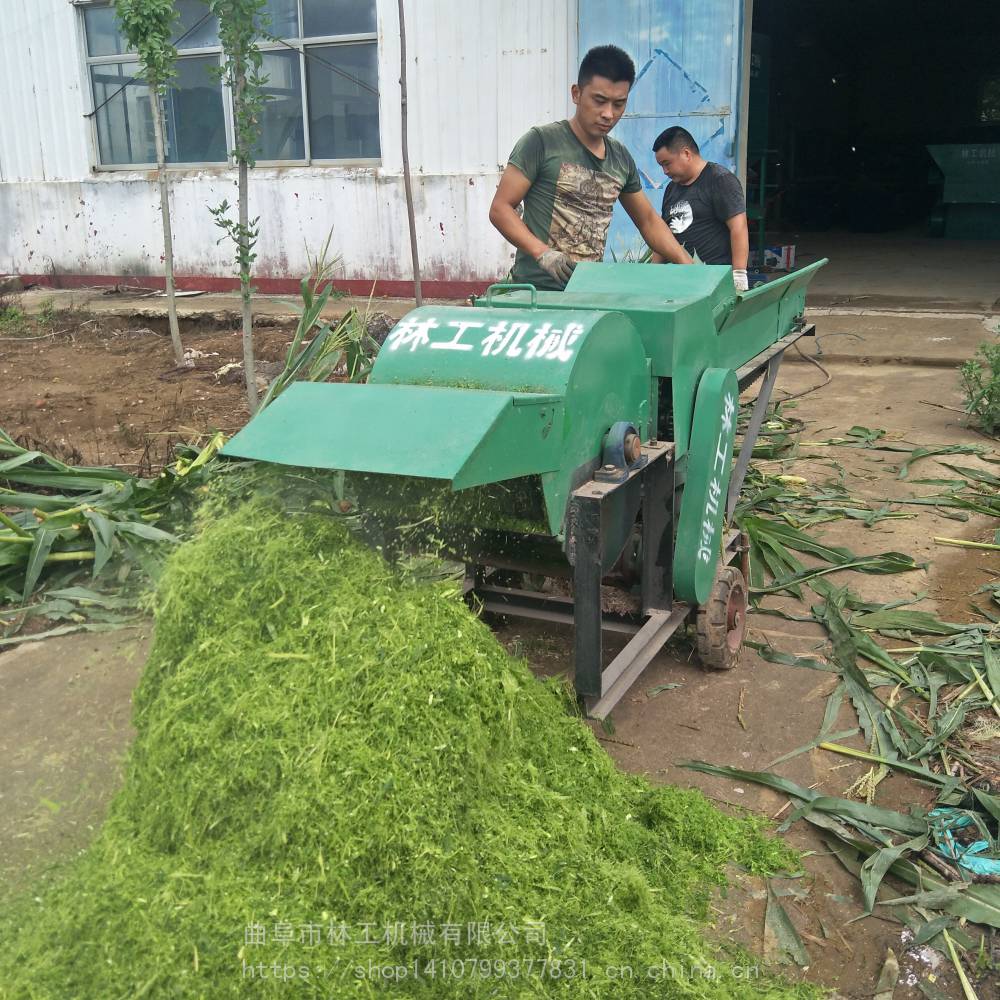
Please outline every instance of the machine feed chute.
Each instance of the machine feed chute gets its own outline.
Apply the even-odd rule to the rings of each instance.
[[[367,384],[295,383],[226,444],[225,454],[288,465],[446,480],[455,491],[527,477],[539,477],[548,532],[561,535],[570,491],[595,471],[605,436],[613,424],[627,420],[645,436],[649,419],[649,374],[642,344],[630,322],[619,314],[595,311],[558,313],[527,308],[491,310],[426,306],[410,313],[390,331]]]

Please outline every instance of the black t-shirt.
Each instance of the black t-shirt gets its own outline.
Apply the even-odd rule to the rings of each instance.
[[[732,264],[730,236],[726,221],[731,218],[746,211],[744,195],[738,179],[733,173],[716,163],[708,162],[696,180],[687,186],[671,181],[664,193],[661,215],[681,245],[693,256],[708,264]]]

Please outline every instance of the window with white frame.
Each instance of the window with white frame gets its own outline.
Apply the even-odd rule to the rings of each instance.
[[[375,0],[267,0],[265,9],[269,19],[260,39],[268,100],[264,106],[258,162],[373,161],[380,157]],[[225,164],[234,143],[231,119],[218,70],[223,61],[216,22],[204,0],[175,0],[179,13],[174,40],[178,53],[175,76],[165,99],[167,163],[180,165]],[[155,165],[152,105],[140,68],[117,25],[113,4],[96,2],[82,7],[87,69],[93,99],[98,165],[108,167]]]

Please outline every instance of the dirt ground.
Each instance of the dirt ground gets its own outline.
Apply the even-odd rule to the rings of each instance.
[[[105,816],[109,802],[121,781],[121,762],[134,733],[131,726],[131,696],[148,653],[149,628],[146,622],[143,627],[106,633],[68,635],[16,647],[0,654],[0,766],[4,775],[0,791],[0,886],[18,887],[45,875],[50,862],[59,862],[86,846]]]
[[[212,372],[240,356],[238,324],[214,320],[184,324],[185,345],[201,353],[196,370],[176,373],[163,323],[130,317],[68,315],[54,320],[47,340],[0,341],[0,376],[4,389],[0,428],[70,460],[146,466],[165,460],[172,443],[217,429],[231,433],[246,421],[247,411],[240,383],[218,384]],[[87,845],[120,781],[120,763],[130,738],[130,697],[147,649],[148,637],[142,630],[66,637],[0,652],[0,890],[23,884]],[[754,770],[770,770],[773,760],[815,738],[834,679],[830,675],[768,663],[747,649],[737,671],[708,675],[699,668],[688,640],[680,637],[655,660],[614,714],[614,732],[594,731],[623,769],[702,790],[724,806],[779,816],[786,798],[771,791],[681,769],[677,762],[693,758]],[[799,401],[793,413],[807,422],[798,459],[784,470],[818,481],[836,476],[830,460],[842,465],[849,490],[862,497],[902,497],[919,489],[895,479],[896,455],[818,444],[856,424],[882,428],[914,445],[959,442],[985,444],[951,409],[960,403],[954,368],[838,361],[828,364],[833,383]],[[782,900],[811,953],[808,969],[784,968],[852,999],[872,996],[889,947],[901,960],[895,1000],[925,996],[917,984],[928,980],[947,998],[962,995],[947,960],[927,950],[908,952],[901,926],[883,914],[862,918],[859,886],[804,822],[789,831],[790,843],[808,853],[803,877],[784,883],[788,893]],[[998,572],[997,554],[936,546],[934,535],[991,540],[996,524],[974,515],[966,524],[945,519],[928,508],[914,508],[913,519],[884,521],[869,530],[849,520],[818,528],[824,540],[865,554],[897,549],[929,562],[927,571],[889,576],[851,575],[851,587],[865,598],[885,601],[926,591],[923,607],[948,620],[970,621],[969,595]],[[716,933],[762,953],[764,885],[740,879],[714,906]],[[543,674],[567,671],[572,647],[568,631],[510,622],[497,629],[502,642],[526,655]],[[840,796],[866,768],[813,750],[774,768],[793,781]],[[822,639],[818,627],[757,615],[750,629],[788,652],[805,654]],[[928,801],[925,790],[895,776],[880,784],[876,803],[898,808]],[[822,378],[810,364],[787,363],[779,376],[777,396],[807,388]],[[267,361],[282,358],[292,330],[279,326],[262,329],[257,353]],[[836,318],[836,330],[872,335],[863,317]],[[927,458],[912,471],[911,478],[952,475]],[[848,729],[857,723],[846,706],[836,728]],[[650,696],[650,690],[663,683],[680,685]],[[979,465],[973,456],[960,456],[960,465]]]
[[[614,713],[613,735],[594,725],[594,733],[624,770],[646,774],[652,780],[699,788],[725,808],[748,809],[773,817],[787,815],[786,796],[752,783],[740,783],[679,768],[678,761],[697,760],[749,770],[772,770],[801,785],[840,797],[868,767],[816,749],[772,768],[775,759],[812,741],[821,729],[826,700],[839,680],[835,676],[770,663],[746,648],[738,670],[708,674],[699,667],[690,638],[680,638],[655,659]],[[908,950],[904,925],[891,920],[885,907],[864,918],[858,879],[843,868],[808,823],[792,825],[788,842],[809,855],[804,878],[782,883],[791,895],[781,900],[805,942],[811,961],[808,969],[784,968],[785,974],[823,984],[852,999],[872,996],[889,947],[900,961],[895,1000],[924,997],[917,983],[928,979],[949,998],[963,995],[947,959],[928,949]],[[971,621],[970,598],[977,588],[1000,573],[997,553],[936,546],[934,535],[991,540],[997,522],[982,516],[960,524],[922,508],[913,519],[884,521],[870,530],[849,521],[832,522],[814,530],[825,542],[847,546],[863,555],[896,549],[930,564],[927,571],[878,577],[836,573],[827,579],[846,582],[865,599],[887,602],[927,591],[928,598],[913,607],[935,612],[944,620]],[[896,432],[915,444],[985,441],[959,424],[957,414],[918,402],[923,399],[954,407],[959,401],[953,372],[930,367],[831,363],[832,384],[802,399],[792,413],[806,421],[805,442],[837,436],[855,423]],[[849,490],[858,497],[904,497],[922,489],[896,480],[897,458],[855,448],[802,445],[799,452],[823,457],[765,464],[769,471],[787,471],[816,482],[833,478],[830,459],[844,467]],[[761,954],[766,890],[751,880],[741,880],[714,904],[716,932]],[[561,673],[572,653],[571,632],[512,621],[499,631],[507,647],[520,650],[546,674]],[[820,626],[752,614],[750,637],[799,655],[810,655],[824,638]],[[930,806],[934,796],[916,782],[893,776],[880,783],[875,803],[906,812],[911,805]],[[821,380],[818,370],[803,364],[787,364],[780,373],[776,395],[798,391]],[[914,465],[910,479],[950,474],[931,458]],[[858,724],[852,708],[845,703],[834,729],[849,730]],[[962,456],[962,463],[988,468],[972,456]],[[864,742],[857,737],[841,742],[865,750]],[[664,684],[680,685],[650,696],[649,692]]]
[[[57,313],[46,326],[35,327],[30,335],[47,339],[10,338],[0,342],[0,376],[4,389],[1,426],[23,445],[39,448],[70,462],[147,468],[167,462],[177,442],[195,443],[217,429],[232,434],[247,421],[249,414],[240,374],[216,377],[227,364],[243,360],[239,318],[211,317],[183,322],[182,341],[194,354],[195,367],[176,369],[165,320],[141,315],[87,315],[68,311]],[[295,327],[285,324],[256,328],[255,345],[258,359],[266,364],[283,361]]]

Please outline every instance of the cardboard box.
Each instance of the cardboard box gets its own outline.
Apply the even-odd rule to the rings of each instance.
[[[781,246],[765,246],[764,251],[764,266],[777,270],[789,271],[794,270],[796,254],[796,245],[783,245]]]

